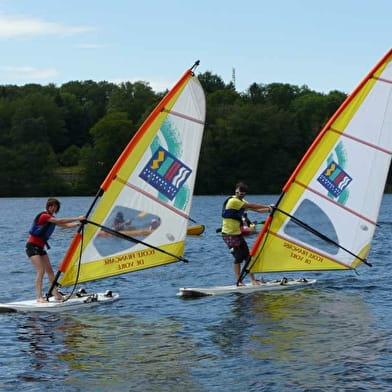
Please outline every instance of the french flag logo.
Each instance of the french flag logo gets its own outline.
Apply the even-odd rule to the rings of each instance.
[[[143,179],[160,192],[171,200],[173,200],[176,195],[192,172],[192,170],[168,151],[160,146],[151,158],[139,175],[139,177]]]

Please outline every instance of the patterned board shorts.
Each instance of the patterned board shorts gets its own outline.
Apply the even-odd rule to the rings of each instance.
[[[227,246],[230,250],[233,255],[235,264],[239,264],[243,262],[248,260],[249,256],[249,249],[247,244],[245,240],[242,235],[231,235],[223,234],[222,237]]]
[[[26,248],[25,248],[27,256],[30,257],[37,255],[42,256],[46,255],[47,253],[44,248],[41,247],[35,244],[29,242],[26,244]]]

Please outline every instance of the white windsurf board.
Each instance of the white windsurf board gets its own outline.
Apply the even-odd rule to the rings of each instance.
[[[119,293],[111,293],[109,290],[104,293],[90,293],[76,294],[64,301],[56,301],[52,296],[47,303],[40,303],[36,301],[36,299],[4,303],[0,303],[0,313],[13,312],[66,312],[86,308],[116,301],[119,297]]]
[[[194,298],[198,297],[220,295],[232,293],[247,293],[265,291],[274,291],[291,289],[305,287],[316,283],[315,279],[308,280],[303,278],[294,280],[289,280],[285,278],[263,282],[258,285],[253,285],[249,283],[244,286],[231,285],[227,286],[217,286],[194,288],[180,288],[177,295],[186,298]]]

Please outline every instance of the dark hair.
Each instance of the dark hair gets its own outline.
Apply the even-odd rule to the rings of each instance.
[[[54,205],[55,207],[56,205],[56,214],[60,209],[61,205],[60,201],[55,198],[50,198],[47,200],[46,207],[47,211],[49,207]]]
[[[244,192],[246,193],[248,192],[248,188],[247,184],[246,184],[242,182],[238,182],[236,185],[235,189],[237,190],[237,188],[240,192]]]

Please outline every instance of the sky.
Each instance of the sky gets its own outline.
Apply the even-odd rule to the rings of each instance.
[[[209,71],[221,77],[226,84],[234,80],[237,92],[245,92],[251,84],[287,83],[299,86],[305,85],[318,92],[327,93],[335,89],[349,94],[392,46],[392,0],[201,0],[197,1],[177,0],[0,0],[0,85],[36,83],[43,85],[53,83],[57,86],[75,80],[109,81],[114,83],[145,81],[157,92],[170,88],[196,60],[201,60],[196,74]]]

